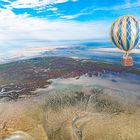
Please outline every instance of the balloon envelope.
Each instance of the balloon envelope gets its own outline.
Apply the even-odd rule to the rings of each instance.
[[[133,49],[134,48],[138,47],[138,46],[140,42],[140,24],[138,19],[132,16],[123,16],[119,18],[113,23],[113,24],[111,28],[111,39],[115,46],[122,50],[127,51],[129,51]]]

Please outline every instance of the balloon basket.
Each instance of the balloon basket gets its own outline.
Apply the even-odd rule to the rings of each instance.
[[[121,65],[123,66],[130,67],[128,66],[133,66],[133,58],[130,56],[126,57],[123,57],[121,61]]]

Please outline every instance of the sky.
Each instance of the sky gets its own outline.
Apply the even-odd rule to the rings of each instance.
[[[60,43],[66,41],[73,41],[77,40],[80,41],[93,40],[91,41],[98,40],[109,40],[109,33],[110,27],[113,21],[120,16],[125,15],[133,15],[140,19],[140,0],[0,0],[0,55],[5,52],[9,50],[17,48],[17,49],[35,47],[46,47],[47,43],[52,42],[58,42]]]

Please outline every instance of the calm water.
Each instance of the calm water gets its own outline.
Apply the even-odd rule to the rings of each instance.
[[[85,42],[70,42],[64,41],[66,42],[61,42],[49,43],[49,45],[46,41],[46,45],[33,48],[21,47],[21,49],[17,51],[17,50],[12,49],[12,54],[4,54],[4,52],[2,56],[0,56],[0,63],[19,60],[20,59],[26,59],[35,57],[50,56],[59,56],[72,57],[76,57],[89,59],[93,59],[99,61],[115,62],[119,63],[122,56],[122,53],[116,52],[105,52],[98,50],[94,50],[92,49],[109,48],[114,48],[113,44],[111,42],[107,41],[108,42],[103,41]],[[132,58],[133,56],[134,62],[136,67],[140,67],[140,54],[131,54]],[[30,49],[27,51],[22,51],[25,49]],[[41,51],[36,52],[36,50],[38,50],[40,49]],[[44,48],[48,49],[48,51],[44,51],[46,50]],[[42,48],[43,46],[43,50]],[[20,46],[19,47],[20,49]]]
[[[122,56],[122,53],[116,52],[109,52],[97,51],[97,50],[95,51],[91,49],[100,48],[112,48],[114,47],[111,42],[105,42],[101,43],[97,42],[90,42],[88,43],[83,43],[79,44],[71,45],[71,47],[63,48],[57,48],[57,49],[53,51],[49,51],[42,54],[44,55],[51,56],[61,56],[72,57],[76,57],[90,59],[94,59],[100,61],[115,62],[119,63]],[[131,54],[132,58],[133,57],[135,65],[136,66],[140,67],[140,54]]]

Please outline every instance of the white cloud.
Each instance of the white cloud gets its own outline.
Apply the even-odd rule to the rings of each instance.
[[[17,0],[13,1],[7,0],[0,0],[3,2],[7,2],[7,4],[1,6],[5,7],[5,9],[13,10],[11,9],[15,8],[20,9],[24,8],[28,8],[33,9],[37,11],[37,13],[48,11],[51,11],[55,13],[55,12],[59,10],[57,9],[59,8],[55,7],[55,4],[61,3],[65,3],[71,1],[71,2],[75,2],[79,0]]]
[[[41,48],[39,47],[47,48],[48,44],[47,43],[51,41],[53,42],[57,41],[61,41],[70,40],[68,41],[77,40],[98,39],[102,39],[106,38],[109,34],[109,23],[104,21],[86,22],[67,21],[59,20],[54,21],[50,21],[46,19],[42,19],[34,17],[29,17],[28,14],[20,15],[16,15],[10,10],[5,10],[7,9],[0,11],[0,54],[3,53],[1,56],[5,56],[5,54],[8,55],[7,52],[16,48],[19,48],[19,50],[23,51],[22,47],[23,48]]]
[[[11,3],[11,1],[9,0],[2,0],[0,1]]]
[[[132,9],[133,8],[140,7],[140,1],[132,2],[129,1],[131,0],[125,0],[125,3],[121,5],[119,5],[108,7],[101,7],[94,9],[95,11],[100,10],[110,11],[111,10],[122,10],[131,8]]]
[[[18,39],[23,40],[27,39],[28,40],[34,39],[39,40],[71,40],[88,39],[103,38],[107,36],[106,34],[108,33],[107,30],[108,29],[105,21],[89,22],[82,22],[84,23],[73,21],[64,21],[60,20],[56,21],[50,21],[45,19],[41,19],[33,17],[28,17],[28,15],[27,14],[21,15],[16,15],[12,12],[9,10],[3,10],[0,14],[0,41],[5,40],[9,41],[11,40],[18,41]]]
[[[79,0],[72,0],[70,1],[76,2]]]
[[[57,11],[59,9],[56,7],[50,7],[52,8],[48,8],[47,11]]]
[[[74,2],[78,0],[17,0],[13,2],[10,2],[10,4],[5,7],[10,8],[32,8],[43,7],[47,5],[51,5],[59,3],[64,3],[70,1]],[[8,2],[10,1],[8,0],[1,0],[3,1]]]
[[[60,16],[60,18],[65,19],[74,19],[80,16],[82,14],[76,14],[72,15],[64,15]]]
[[[64,15],[60,16],[60,18],[65,19],[74,19],[84,15],[89,15],[95,13],[93,12],[102,11],[115,11],[122,10],[126,10],[134,8],[140,7],[140,0],[138,0],[135,2],[130,2],[130,0],[125,0],[125,3],[121,5],[110,6],[106,7],[100,7],[100,6],[96,8],[95,7],[94,5],[90,7],[83,9],[77,13],[70,15]]]
[[[61,15],[60,18],[65,19],[74,19],[80,16],[87,15],[87,13],[85,13],[79,12],[79,13],[71,15]]]

